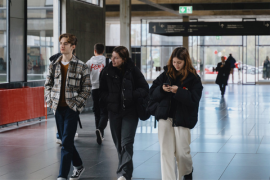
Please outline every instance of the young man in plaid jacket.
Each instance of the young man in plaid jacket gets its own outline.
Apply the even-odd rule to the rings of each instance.
[[[51,63],[49,67],[49,73],[47,76],[45,84],[45,98],[47,103],[55,112],[56,123],[60,138],[62,140],[61,161],[58,179],[56,180],[67,180],[71,162],[72,162],[74,169],[73,174],[70,178],[70,180],[78,180],[85,169],[81,159],[74,145],[74,139],[79,118],[79,113],[81,113],[85,105],[87,99],[90,95],[91,89],[90,76],[88,66],[83,62],[76,58],[73,53],[77,44],[77,38],[71,34],[62,34],[59,38],[60,48],[62,55],[56,61]]]

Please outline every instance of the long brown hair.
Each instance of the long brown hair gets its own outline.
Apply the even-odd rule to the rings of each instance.
[[[181,84],[186,79],[189,73],[193,73],[196,77],[197,75],[196,71],[195,69],[192,64],[192,63],[188,50],[184,47],[179,47],[175,49],[174,49],[168,62],[168,71],[167,73],[171,78],[176,79],[177,76],[182,75]],[[177,71],[173,65],[173,58],[177,57],[176,58],[180,59],[178,60],[183,60],[185,63],[183,67],[180,71]]]

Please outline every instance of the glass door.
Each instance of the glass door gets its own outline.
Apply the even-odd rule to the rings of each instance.
[[[241,66],[243,78],[242,81],[243,84],[256,84],[256,75],[259,70],[256,66],[256,36],[243,36],[243,62]]]

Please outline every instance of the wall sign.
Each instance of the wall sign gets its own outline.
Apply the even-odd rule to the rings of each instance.
[[[170,36],[209,36],[214,35],[212,36],[233,35],[270,35],[270,21],[248,21],[244,22],[149,22],[149,33],[157,34],[161,35]]]

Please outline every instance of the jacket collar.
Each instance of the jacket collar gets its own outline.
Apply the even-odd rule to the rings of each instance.
[[[131,59],[130,57],[127,62],[126,61],[125,66],[126,72],[129,71],[131,72],[132,70],[135,66],[132,60]],[[108,71],[110,75],[115,75],[116,71],[117,68],[112,66],[112,62],[110,62],[109,65]]]
[[[77,60],[76,56],[72,55],[72,58],[70,62],[75,63],[77,63],[78,59]],[[60,63],[60,62],[62,59],[63,55],[62,55],[59,57],[58,58],[54,63],[55,64]]]

